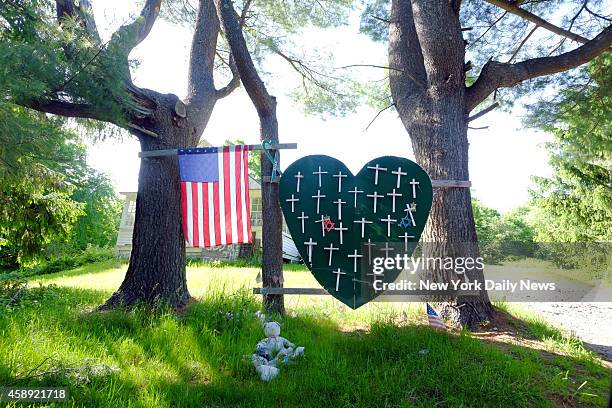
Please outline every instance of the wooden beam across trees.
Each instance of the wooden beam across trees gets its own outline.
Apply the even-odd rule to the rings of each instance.
[[[330,295],[325,289],[321,288],[296,288],[274,287],[265,287],[263,288],[253,288],[253,294],[266,295],[273,295],[271,294],[280,295]]]
[[[435,188],[471,188],[471,181],[465,180],[432,180],[432,186]],[[156,150],[139,152],[139,157],[144,158],[152,157],[173,156],[178,155],[178,149],[167,149],[165,150]],[[275,143],[270,145],[270,150],[291,149],[297,149],[297,143]],[[251,151],[260,151],[265,149],[260,145],[247,145]],[[263,182],[275,182],[277,181],[272,181],[270,176],[263,176]]]
[[[139,152],[139,157],[143,158],[150,157],[170,156],[174,156],[178,154],[178,149],[167,149],[163,150],[155,150]],[[274,143],[270,145],[270,150],[291,149],[297,149],[297,143]],[[245,145],[252,151],[259,151],[265,149],[260,145]]]

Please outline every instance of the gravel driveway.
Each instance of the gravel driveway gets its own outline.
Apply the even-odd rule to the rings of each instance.
[[[608,302],[572,302],[552,303],[536,302],[523,304],[526,308],[539,314],[544,319],[564,329],[569,333],[582,340],[588,348],[599,354],[606,360],[612,362],[612,303]]]

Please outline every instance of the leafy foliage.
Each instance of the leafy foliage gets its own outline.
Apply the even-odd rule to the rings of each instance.
[[[89,246],[83,250],[78,252],[63,252],[57,255],[52,256],[42,260],[35,265],[4,273],[0,273],[0,281],[7,279],[20,279],[70,270],[82,266],[111,259],[114,257],[114,250],[110,248],[102,248],[93,246]]]
[[[552,33],[540,27],[532,33],[534,24],[485,1],[477,0],[463,0],[461,4],[460,20],[466,44],[466,60],[471,62],[471,68],[466,74],[466,84],[472,84],[485,63],[490,60],[505,62],[519,62],[527,59],[560,54],[576,47],[576,43]],[[605,1],[597,0],[587,2],[574,0],[517,1],[523,9],[556,25],[567,29],[586,38],[591,38],[609,24]],[[512,88],[499,89],[495,96],[505,109],[510,109],[520,96],[527,96],[537,92],[547,91],[552,93],[575,84],[585,78],[577,72],[546,76],[522,83]],[[388,38],[388,23],[390,16],[390,2],[386,0],[363,0],[364,7],[361,14],[360,31],[375,41],[385,43]],[[372,61],[374,65],[383,61]]]
[[[89,244],[108,246],[114,239],[118,217],[118,202],[112,186],[106,177],[88,168],[85,161],[85,149],[70,122],[60,117],[52,117],[17,105],[16,102],[60,100],[97,106],[109,114],[109,120],[120,121],[122,109],[115,99],[123,98],[121,82],[124,74],[114,64],[112,53],[101,45],[92,43],[74,20],[64,19],[61,29],[55,22],[54,2],[38,0],[19,2],[2,2],[0,8],[0,147],[0,267],[17,267],[25,261],[41,254],[44,248],[52,242],[71,241],[70,247],[84,249]]]
[[[595,60],[587,67],[583,69],[586,79],[582,86],[568,89],[549,101],[541,101],[533,106],[528,121],[529,125],[538,127],[554,135],[554,141],[547,145],[550,155],[550,164],[555,173],[552,178],[534,177],[536,185],[532,192],[533,205],[539,209],[536,213],[537,238],[542,241],[579,242],[606,241],[612,240],[612,187],[611,183],[612,159],[612,56],[608,53]]]
[[[24,260],[30,258],[41,251],[44,246],[52,240],[66,236],[69,232],[77,216],[81,214],[81,206],[70,198],[75,189],[66,179],[66,175],[75,176],[83,170],[84,149],[77,141],[76,135],[64,129],[62,120],[56,118],[51,119],[42,114],[23,108],[8,102],[10,88],[2,86],[9,83],[16,89],[17,84],[11,82],[12,72],[3,70],[0,73],[0,134],[0,207],[0,267],[16,267]],[[26,89],[22,94],[26,94],[30,91]]]
[[[45,0],[30,0],[21,2],[3,2],[0,6],[0,58],[3,62],[0,72],[0,88],[6,100],[24,103],[31,101],[61,101],[89,105],[104,113],[106,120],[115,123],[124,123],[125,113],[131,103],[124,84],[129,75],[129,67],[124,64],[125,59],[124,50],[120,48],[94,42],[75,18],[67,17],[62,20],[61,26],[57,24],[53,2]]]
[[[72,197],[73,200],[83,204],[83,213],[77,220],[74,226],[70,240],[73,246],[79,249],[84,249],[91,245],[101,247],[109,247],[115,242],[119,225],[123,201],[118,198],[113,185],[108,176],[93,169],[88,169],[87,174],[79,182],[76,190]]]
[[[352,0],[293,0],[280,2],[272,0],[240,0],[234,2],[236,10],[240,15],[245,39],[252,57],[263,76],[269,76],[266,66],[266,61],[274,61],[288,66],[297,86],[285,91],[292,99],[299,101],[305,112],[325,117],[331,115],[344,115],[354,111],[358,103],[355,82],[344,75],[338,75],[333,65],[334,60],[333,51],[324,50],[320,47],[305,47],[297,42],[306,28],[315,29],[333,28],[346,24],[354,5]],[[195,0],[174,0],[165,4],[161,14],[169,20],[181,24],[192,24],[196,21],[197,5]],[[218,48],[217,66],[228,72],[229,48],[222,38]],[[273,81],[270,88],[274,89]]]
[[[74,187],[66,183],[63,177],[56,172],[35,163],[31,163],[16,175],[0,178],[0,237],[0,265],[6,267],[15,267],[23,261],[39,253],[43,247],[54,239],[65,237],[70,231],[73,223],[82,212],[81,205],[70,198]]]
[[[15,268],[27,260],[40,255],[47,245],[53,242],[72,242],[68,247],[84,249],[89,244],[107,246],[114,241],[119,217],[120,205],[113,188],[107,177],[87,167],[85,160],[85,147],[80,143],[78,135],[67,129],[61,118],[48,118],[44,115],[1,100],[0,105],[0,204],[0,266]]]
[[[511,260],[534,256],[538,244],[534,243],[534,232],[528,220],[529,208],[518,208],[502,215],[497,210],[486,207],[476,200],[472,200],[472,205],[481,253],[485,261],[490,264],[495,264],[505,260]]]
[[[386,42],[389,34],[389,26],[388,22],[390,17],[391,7],[391,2],[386,0],[372,0],[370,1],[366,1],[365,7],[362,13],[360,23],[360,31],[369,36],[375,41],[380,42]]]

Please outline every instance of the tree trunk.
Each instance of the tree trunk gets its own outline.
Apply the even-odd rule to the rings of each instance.
[[[278,126],[276,112],[276,99],[269,94],[255,67],[245,41],[239,21],[231,0],[215,0],[217,14],[233,56],[243,85],[257,111],[260,121],[260,137],[262,141],[267,139],[278,143]],[[282,215],[279,202],[279,184],[269,182],[264,178],[272,176],[273,165],[262,151],[261,161],[262,175],[262,217],[263,221],[262,236],[263,255],[262,274],[264,287],[283,287],[282,262]],[[284,314],[284,300],[283,295],[264,295],[263,301],[265,310],[273,313]],[[273,158],[276,151],[271,151]]]
[[[262,275],[264,287],[283,287],[282,232],[282,215],[279,200],[279,182],[267,182],[263,179],[262,188],[262,216],[264,220],[262,228],[262,242],[263,248]],[[276,108],[274,103],[273,114],[265,116],[260,116],[261,137],[278,143],[278,125],[275,113]],[[267,313],[285,314],[283,295],[264,295],[264,307]],[[261,158],[262,177],[271,176],[273,171],[273,165],[267,156],[262,151]],[[273,158],[276,151],[271,151]]]
[[[124,280],[120,288],[105,305],[110,306],[119,304],[128,306],[136,302],[151,304],[165,301],[174,307],[182,307],[186,304],[190,296],[187,288],[185,266],[185,242],[181,219],[181,195],[179,183],[177,159],[176,156],[143,158],[141,162],[131,256],[129,266]]]
[[[141,303],[150,305],[165,304],[175,309],[179,309],[185,306],[191,297],[187,287],[185,263],[185,239],[182,225],[181,194],[177,156],[156,157],[142,158],[139,175],[135,220],[132,241],[132,251],[127,272],[121,286],[101,308],[126,307]],[[151,99],[155,99],[156,110],[147,127],[159,135],[155,137],[134,132],[140,142],[142,151],[183,148],[195,146],[207,123],[213,108],[215,99],[211,97],[208,103],[198,110],[188,110],[185,118],[176,114],[175,109],[178,98],[173,95],[165,95],[151,94]]]
[[[467,125],[464,64],[465,52],[459,19],[459,2],[434,0],[392,0],[389,39],[389,72],[392,97],[400,117],[411,138],[413,150],[417,161],[428,173],[432,179],[447,180],[469,180]],[[471,202],[470,190],[466,188],[445,188],[436,190],[428,222],[422,237],[426,256],[445,258],[469,257],[477,260],[479,253]],[[475,297],[467,297],[456,292],[451,300],[442,304],[442,316],[450,320],[453,325],[474,327],[481,322],[491,320],[494,311],[484,290]],[[436,281],[447,282],[451,279],[466,278],[472,282],[475,278],[482,282],[482,270],[473,268],[466,271],[464,276],[438,270],[427,271]]]
[[[440,101],[430,100],[425,110],[413,112],[406,121],[416,160],[428,173],[432,179],[445,180],[469,180],[467,125],[463,112],[462,95],[448,95]],[[436,257],[469,257],[475,260],[480,256],[471,202],[471,194],[469,188],[442,188],[435,191],[430,215],[422,237],[427,256]],[[458,295],[451,301],[441,303],[441,315],[455,326],[475,328],[478,324],[493,319],[493,310],[486,293],[483,289],[477,296],[467,296]],[[434,280],[442,282],[460,278],[460,275],[445,273],[439,270],[431,270]],[[474,268],[465,272],[466,280],[483,282],[483,271]]]

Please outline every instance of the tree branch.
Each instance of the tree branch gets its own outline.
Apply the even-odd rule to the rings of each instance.
[[[370,127],[381,114],[388,109],[396,105],[393,102],[385,107],[379,110],[373,118],[368,124],[364,130],[365,131],[367,131]]]
[[[478,38],[468,45],[468,49],[469,48],[475,45],[479,41],[498,23],[509,13],[506,11],[504,11],[501,16],[496,19],[493,23],[486,28],[486,29]]]
[[[216,91],[217,100],[223,98],[229,95],[236,89],[240,86],[240,76],[234,59],[233,54],[230,53],[228,65],[232,73],[232,77],[228,84],[222,88]]]
[[[586,7],[588,0],[583,0],[583,4],[582,5],[578,11],[570,21],[570,23],[568,27],[568,31],[571,31],[575,22],[582,12]],[[561,48],[567,39],[567,37],[565,37],[561,39],[561,40],[558,44],[553,50],[549,52],[549,56],[553,54],[557,49]]]
[[[493,104],[488,107],[469,117],[467,121],[468,123],[481,117],[485,115],[496,108],[500,106],[498,102],[494,102]]]
[[[78,11],[83,23],[84,28],[92,39],[95,44],[100,44],[101,40],[97,28],[96,23],[94,18],[92,5],[89,0],[80,0],[79,3]]]
[[[275,100],[268,92],[256,69],[249,52],[238,20],[233,6],[231,0],[214,0],[220,22],[224,29],[226,39],[229,45],[235,60],[241,80],[260,117],[264,117],[274,114],[275,110]]]
[[[532,22],[538,26],[540,26],[556,34],[570,39],[583,44],[588,42],[589,40],[577,34],[571,32],[555,25],[543,19],[520,7],[518,2],[510,0],[484,0],[506,11]]]
[[[590,14],[598,18],[605,20],[609,22],[612,22],[612,19],[594,12],[586,5],[586,1],[584,7],[589,14]]]
[[[146,0],[145,5],[144,5],[138,18],[131,23],[120,27],[113,35],[113,40],[111,41],[111,45],[116,45],[119,41],[121,46],[125,51],[126,55],[146,38],[150,32],[159,14],[162,0]]]
[[[228,84],[216,92],[217,96],[217,100],[225,97],[232,93],[235,89],[239,87],[240,83],[240,78],[234,58],[230,50],[229,52],[229,60],[227,63],[221,58],[223,62],[227,64],[232,74],[232,77]],[[245,26],[247,17],[250,7],[252,3],[252,0],[246,0],[244,4],[238,20],[241,28]],[[218,53],[216,54],[220,57]]]
[[[190,58],[188,84],[188,95],[187,100],[188,105],[200,105],[209,100],[210,95],[214,95],[216,92],[214,84],[214,64],[216,52],[218,36],[220,27],[215,7],[212,0],[200,0],[195,30],[192,41]]]
[[[410,1],[392,0],[391,19],[389,30],[389,78],[394,101],[400,109],[404,101],[425,90],[427,79],[421,47],[415,27],[412,6]],[[411,86],[411,82],[418,86]]]
[[[48,113],[68,117],[93,119],[100,119],[100,118],[92,105],[86,104],[80,104],[54,100],[49,100],[47,101],[19,101],[18,104],[44,113]]]
[[[336,91],[333,87],[324,82],[324,78],[335,80],[340,80],[340,78],[315,70],[302,60],[287,54],[282,51],[275,45],[269,47],[270,51],[276,54],[289,63],[292,69],[302,77],[302,82],[305,89],[306,87],[305,81],[310,82],[316,86],[330,93],[338,95],[343,95]]]
[[[612,26],[609,26],[592,40],[574,50],[555,56],[531,59],[518,63],[512,64],[490,61],[485,64],[480,75],[474,84],[466,89],[466,114],[471,111],[491,93],[496,89],[502,87],[511,87],[523,81],[541,76],[553,74],[574,68],[591,60],[607,50],[612,44]]]
[[[508,60],[507,63],[511,63],[512,61],[520,51],[524,45],[525,45],[528,40],[539,27],[538,25],[535,25],[529,32],[521,42]]]
[[[392,68],[388,66],[379,65],[367,64],[351,64],[349,65],[348,65],[337,67],[337,69],[344,69],[356,67],[364,67],[377,68],[389,70],[393,69],[401,72],[403,70],[396,68]]]

